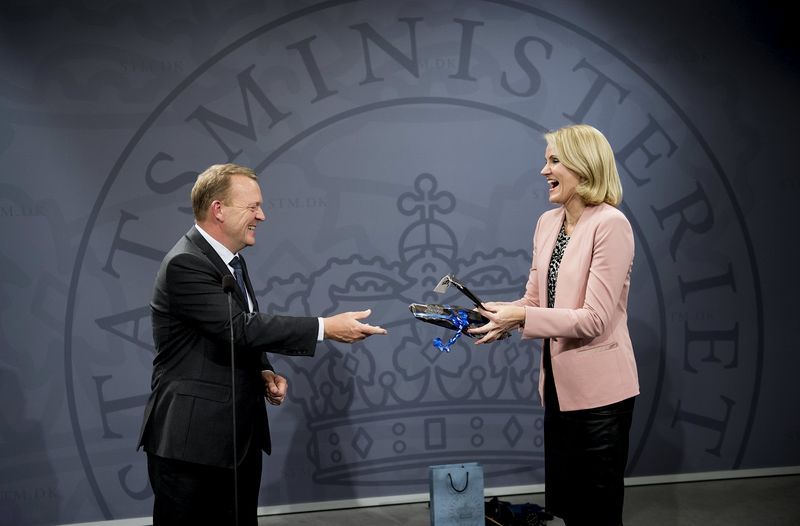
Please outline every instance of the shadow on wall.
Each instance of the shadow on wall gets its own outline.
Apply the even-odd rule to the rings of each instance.
[[[308,458],[309,436],[305,415],[300,404],[289,399],[287,405],[281,408],[279,417],[284,428],[288,427],[293,430],[285,434],[290,438],[286,444],[279,444],[280,457],[273,455],[265,465],[265,475],[268,470],[279,470],[275,475],[267,478],[273,481],[266,486],[262,494],[262,503],[271,506],[278,504],[312,502],[324,500],[323,496],[318,493],[318,488],[313,478],[313,462]],[[294,378],[289,374],[289,384]]]
[[[55,473],[47,455],[42,424],[38,421],[26,418],[24,393],[17,373],[8,368],[0,368],[0,396],[3,401],[0,417],[0,451],[4,457],[3,463],[4,468],[0,484],[0,524],[19,525],[56,524],[58,521],[61,498],[58,493]]]
[[[320,481],[322,470],[331,463],[330,459],[320,458],[332,443],[320,444],[314,441],[323,439],[332,440],[333,433],[309,429],[309,422],[312,412],[310,408],[311,398],[318,396],[329,401],[337,396],[327,390],[330,384],[312,385],[312,377],[304,373],[300,366],[308,366],[310,362],[276,355],[272,361],[277,370],[288,379],[289,387],[287,399],[280,408],[268,407],[273,441],[273,455],[265,457],[260,506],[274,506],[289,503],[298,504],[331,500],[331,482]],[[328,371],[330,363],[341,359],[341,353],[327,341],[317,348],[318,355],[310,360],[320,361],[316,364],[322,371]],[[334,500],[350,500],[358,497],[357,489],[348,483],[334,482]]]
[[[663,401],[673,399],[676,393],[670,375],[659,369],[661,356],[664,352],[655,331],[646,323],[632,316],[629,321],[629,327],[634,346],[639,372],[641,394],[637,397],[631,433],[631,441],[628,466],[626,477],[633,477],[676,472],[676,466],[682,465],[682,453],[685,446],[683,436],[671,432],[669,437],[665,436],[665,417],[674,414],[675,407]],[[678,504],[674,491],[659,491],[659,505],[665,509],[674,509]],[[638,524],[637,517],[625,515],[626,522]],[[679,524],[664,517],[662,524]],[[637,469],[639,465],[646,466],[647,472]],[[677,513],[673,517],[677,522]]]

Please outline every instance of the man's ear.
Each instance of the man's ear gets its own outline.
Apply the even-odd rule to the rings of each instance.
[[[211,203],[210,208],[210,213],[216,220],[220,222],[224,222],[223,205],[221,201],[216,200]]]

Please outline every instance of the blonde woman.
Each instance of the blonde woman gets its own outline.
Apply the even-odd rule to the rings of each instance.
[[[470,333],[481,335],[476,344],[491,343],[510,330],[521,329],[522,339],[543,338],[539,394],[545,409],[545,470],[546,510],[564,519],[566,525],[621,525],[624,494],[623,482],[635,396],[639,394],[637,369],[627,325],[627,303],[634,249],[632,229],[624,214],[616,208],[623,196],[613,151],[603,134],[589,125],[574,125],[546,134],[545,164],[541,172],[549,187],[549,201],[560,206],[541,215],[534,232],[532,265],[524,297],[511,303],[488,303],[481,313],[491,321]]]

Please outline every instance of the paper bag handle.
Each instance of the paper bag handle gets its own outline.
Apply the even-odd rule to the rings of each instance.
[[[463,493],[468,488],[469,482],[469,473],[467,470],[466,475],[466,481],[464,486],[463,489],[459,489],[455,487],[451,473],[448,473],[448,478],[449,478],[452,489],[458,493]]]

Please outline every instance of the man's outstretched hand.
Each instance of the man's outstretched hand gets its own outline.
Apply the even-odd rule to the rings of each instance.
[[[387,334],[387,331],[381,327],[363,323],[359,321],[369,316],[372,309],[367,309],[363,311],[354,311],[341,313],[324,319],[324,339],[328,339],[344,343],[351,343],[362,340],[372,335],[383,334]]]

